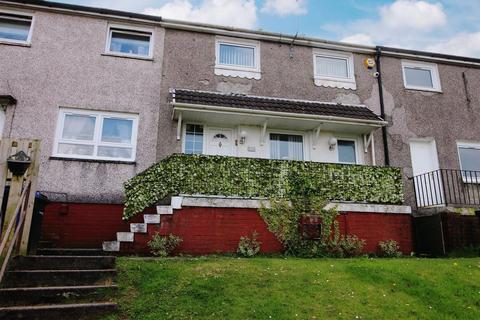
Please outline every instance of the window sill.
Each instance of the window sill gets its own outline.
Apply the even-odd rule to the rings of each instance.
[[[72,158],[55,156],[51,156],[50,158],[49,156],[49,160],[62,161],[70,161],[81,162],[96,163],[115,164],[136,165],[136,161],[112,160],[100,160],[92,159]]]
[[[260,80],[261,78],[261,71],[257,70],[244,70],[235,68],[231,68],[223,66],[215,66],[215,75],[224,76],[235,77],[251,79]]]
[[[126,55],[111,53],[102,53],[101,55],[103,56],[114,57],[131,59],[149,61],[153,61],[155,60],[151,57],[146,57],[131,55]]]
[[[345,89],[356,90],[356,83],[355,81],[341,80],[337,80],[327,79],[318,77],[314,77],[314,82],[316,86],[327,87],[338,88]]]
[[[421,88],[409,87],[405,87],[405,90],[408,91],[418,91],[422,92],[437,93],[442,93],[444,92],[440,89],[435,89]]]
[[[31,44],[27,42],[15,42],[2,39],[0,39],[0,45],[8,45],[12,46],[27,47],[31,47]]]

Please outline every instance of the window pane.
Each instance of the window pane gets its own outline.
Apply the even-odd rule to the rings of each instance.
[[[348,63],[346,59],[318,56],[316,58],[316,67],[317,75],[325,76],[336,77],[348,78]]]
[[[338,143],[338,154],[339,162],[344,163],[351,163],[355,164],[356,162],[355,142],[351,141],[339,140]]]
[[[128,148],[114,147],[99,146],[98,148],[97,155],[101,157],[119,158],[126,159],[130,159],[132,156],[132,148]]]
[[[74,155],[91,156],[93,155],[94,147],[93,145],[83,145],[73,144],[59,143],[58,153],[66,155]]]
[[[18,19],[13,19],[9,17],[4,15],[0,15],[0,38],[11,40],[26,41],[28,40],[28,36],[31,24],[31,18],[26,17]]]
[[[112,32],[110,48],[110,51],[137,55],[148,56],[149,54],[150,36],[142,34],[129,34],[113,31]]]
[[[431,71],[426,69],[414,68],[408,67],[404,67],[405,77],[407,85],[412,86],[420,87],[433,88],[433,83]]]
[[[199,125],[186,124],[186,128],[185,149],[185,153],[188,154],[202,154],[203,152],[203,126]]]
[[[101,141],[105,142],[122,143],[131,143],[132,134],[133,120],[122,119],[114,118],[104,118],[103,122],[102,135]]]
[[[270,139],[271,159],[292,160],[303,160],[303,137],[298,135],[274,134],[270,134]]]
[[[96,118],[92,116],[86,115],[74,115],[68,114],[65,115],[64,126],[62,136],[63,139],[69,139],[89,141],[93,140],[94,135],[95,125]]]
[[[244,47],[224,44],[220,44],[220,56],[219,60],[220,64],[232,65],[237,66],[255,68],[254,51],[255,49],[251,47]]]
[[[469,148],[465,147],[459,147],[459,149],[461,165],[462,170],[480,171],[480,149]]]

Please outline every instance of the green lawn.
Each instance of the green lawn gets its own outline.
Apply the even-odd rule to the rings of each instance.
[[[265,258],[243,259],[223,257],[207,257],[209,258],[142,259],[119,258],[118,263],[120,273],[118,279],[120,290],[118,299],[120,310],[117,316],[110,319],[327,319],[480,319],[480,258],[462,259],[418,259],[414,258],[400,259],[323,259]]]

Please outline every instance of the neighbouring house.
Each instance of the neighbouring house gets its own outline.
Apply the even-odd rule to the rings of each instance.
[[[4,137],[29,137],[43,140],[39,190],[49,197],[43,223],[43,237],[61,246],[82,247],[100,247],[114,251],[145,252],[147,241],[154,232],[177,234],[184,239],[179,252],[198,254],[235,251],[239,238],[257,230],[265,252],[277,252],[282,248],[258,213],[259,206],[270,196],[292,192],[320,193],[339,205],[341,231],[367,240],[366,251],[376,251],[379,240],[397,240],[403,252],[414,251],[411,206],[416,214],[434,208],[480,206],[476,175],[480,176],[480,126],[477,121],[480,111],[480,94],[475,90],[480,84],[480,59],[467,58],[392,48],[355,45],[310,38],[168,20],[153,16],[42,1],[0,1],[0,91],[2,106],[0,122]],[[124,212],[131,220],[122,220]]]

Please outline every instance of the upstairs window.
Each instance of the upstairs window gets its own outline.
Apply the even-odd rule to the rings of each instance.
[[[113,113],[106,113],[83,110],[67,109],[61,109],[59,118],[54,156],[83,159],[112,160],[135,161],[137,127],[138,119],[136,115]]]
[[[270,155],[271,159],[290,160],[304,160],[303,143],[303,136],[299,135],[295,135],[283,134],[272,133],[270,136]]]
[[[113,54],[136,57],[151,58],[152,56],[152,31],[136,29],[128,29],[121,27],[115,27],[111,26],[109,30],[108,42],[106,51]]]
[[[427,91],[441,91],[441,89],[437,65],[436,64],[415,62],[411,61],[402,61],[402,67],[403,71],[404,81],[405,88],[409,89]]]
[[[17,14],[2,12],[0,12],[0,41],[5,41],[14,43],[27,44],[30,42],[31,29],[33,16]]]
[[[217,37],[216,44],[216,57],[215,74],[219,75],[239,77],[260,79],[260,45],[258,41],[241,40],[233,38]]]
[[[457,143],[458,150],[460,163],[460,167],[462,171],[462,177],[465,182],[480,183],[480,143]]]
[[[203,154],[203,143],[204,131],[202,125],[190,124],[186,124],[185,129],[185,136],[184,153],[189,154]]]
[[[357,162],[356,149],[356,144],[354,140],[339,140],[337,141],[338,147],[337,145],[338,151],[338,162],[341,163],[352,164],[356,164]]]
[[[314,74],[315,83],[317,86],[334,87],[348,89],[356,89],[356,85],[355,80],[353,64],[353,55],[350,53],[337,51],[321,50],[313,50]]]

